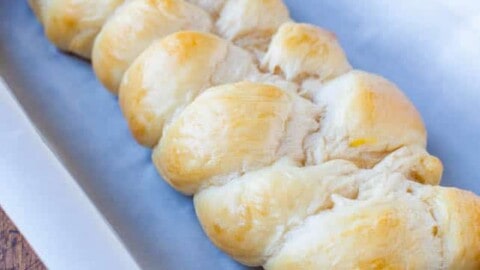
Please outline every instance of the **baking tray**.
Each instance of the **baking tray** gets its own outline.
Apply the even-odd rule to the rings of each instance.
[[[135,143],[122,116],[115,97],[106,91],[95,78],[89,63],[58,51],[44,37],[41,27],[24,1],[16,0],[0,0],[0,72],[35,125],[90,199],[110,224],[143,269],[247,269],[233,261],[213,246],[203,233],[195,215],[191,198],[180,195],[167,185],[157,174],[150,160],[151,151]],[[297,20],[322,26],[336,33],[354,67],[383,75],[400,86],[421,112],[429,132],[429,150],[444,161],[445,169],[443,184],[468,189],[480,194],[480,175],[478,156],[480,145],[480,3],[472,0],[450,1],[445,0],[393,1],[306,0],[300,1],[286,0],[293,17]]]

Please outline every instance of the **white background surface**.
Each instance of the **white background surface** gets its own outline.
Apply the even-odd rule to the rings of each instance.
[[[41,139],[0,78],[0,205],[17,225],[49,269],[138,269],[137,265],[116,236],[73,179]]]

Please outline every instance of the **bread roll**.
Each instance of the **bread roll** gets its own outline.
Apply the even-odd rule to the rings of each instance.
[[[255,50],[256,49],[264,51],[268,45],[270,39],[280,25],[290,20],[288,9],[281,0],[186,0],[202,8],[211,14],[212,18],[216,21],[216,28],[215,32],[221,36],[235,42],[242,47]]]
[[[472,193],[453,188],[434,187],[435,195],[432,201],[434,216],[438,224],[438,235],[443,239],[444,269],[462,269],[469,270],[480,269],[480,198]]]
[[[227,0],[224,5],[219,15],[216,25],[216,31],[222,36],[245,48],[262,52],[266,49],[272,36],[282,24],[290,20],[289,12],[282,0]]]
[[[334,78],[345,73],[352,69],[343,50],[337,40],[334,34],[323,29],[312,25],[289,22],[282,25],[274,36],[267,53],[262,62],[262,66],[273,73],[277,72],[283,74],[287,80],[299,81],[309,78],[323,81]]]
[[[315,95],[314,102],[324,109],[322,117],[322,127],[314,139],[311,148],[311,163],[317,164],[326,160],[337,159],[351,160],[361,167],[371,167],[376,164],[392,151],[404,146],[416,145],[425,149],[426,141],[426,131],[421,118],[414,106],[394,84],[379,76],[356,70],[339,77],[331,81],[322,88]]]
[[[332,161],[321,165],[304,168],[296,166],[291,160],[285,159],[267,168],[247,174],[230,182],[226,185],[209,187],[197,193],[194,198],[196,213],[206,233],[216,245],[244,264],[253,266],[265,264],[267,258],[273,254],[284,240],[284,234],[293,228],[302,224],[305,218],[320,211],[330,209],[333,205],[331,198],[332,194],[340,194],[345,197],[354,198],[358,191],[358,183],[352,175],[356,171],[356,167],[351,163],[344,161]]]
[[[137,141],[144,145],[152,147],[157,144],[162,133],[164,123],[169,121],[172,116],[187,105],[202,91],[210,87],[231,82],[237,82],[252,74],[257,72],[253,58],[245,51],[220,38],[210,34],[194,32],[180,32],[155,42],[135,61],[126,74],[120,89],[119,97],[122,110]]]
[[[94,40],[106,20],[124,0],[28,0],[38,18],[43,24],[47,38],[60,49],[69,52],[90,60]]]
[[[388,269],[442,269],[442,246],[441,239],[435,235],[437,225],[428,208],[421,200],[407,194],[389,197],[375,198],[363,201],[352,201],[346,200],[343,204],[335,202],[335,207],[330,210],[308,218],[304,224],[290,233],[286,238],[285,243],[277,253],[265,264],[265,269],[279,270],[284,269]]]
[[[111,18],[107,21],[95,42],[92,61],[94,70],[98,78],[109,91],[117,93],[120,82],[123,77],[124,73],[134,60],[155,40],[181,30],[195,30],[208,32],[212,30],[213,24],[209,15],[198,7],[183,0],[131,0],[119,8]]]
[[[280,0],[270,1],[247,0],[237,1],[227,1],[216,24],[217,30],[213,26],[213,20],[207,12],[199,7],[182,0],[131,0],[121,7],[104,26],[95,42],[93,53],[93,67],[98,78],[112,93],[117,93],[123,75],[132,62],[156,39],[181,30],[195,30],[207,32],[215,32],[233,41],[247,36],[251,44],[263,43],[265,47],[270,37],[281,24],[288,19],[288,11]],[[279,16],[263,16],[263,12],[270,9],[282,10]]]
[[[367,189],[373,189],[377,192],[369,192],[360,188],[359,194],[366,193],[358,196],[357,200],[337,198],[332,209],[312,217],[288,235],[283,246],[266,264],[265,269],[478,269],[480,265],[480,229],[477,225],[480,217],[480,199],[471,193],[452,188],[423,186],[406,181],[397,175],[393,175],[387,179],[375,179],[377,186],[369,184]],[[384,183],[388,181],[397,182],[392,186],[405,188],[393,190],[379,188],[379,180]]]
[[[344,159],[352,161],[362,167],[372,167],[398,148],[405,146],[424,149],[425,134],[421,120],[403,95],[389,84],[377,84],[373,91],[381,97],[374,99],[370,105],[381,109],[367,116],[379,118],[366,124],[358,122],[365,121],[361,113],[365,104],[351,105],[350,96],[357,102],[366,101],[355,97],[356,93],[340,98],[322,99],[322,101],[340,103],[333,106],[325,106],[323,113],[319,106],[290,92],[268,85],[243,82],[209,89],[177,115],[163,133],[163,138],[154,151],[154,162],[161,173],[174,187],[187,194],[192,194],[208,181],[216,181],[269,165],[284,156],[290,156],[299,163],[318,164],[334,159]],[[407,176],[421,182],[435,184],[439,182],[442,171],[440,160],[418,150],[419,155],[407,152],[409,159],[401,163],[390,162],[401,169]],[[344,138],[352,138],[356,135],[366,137],[376,135],[377,139],[364,147],[348,142],[329,140],[329,133],[333,139]],[[373,79],[374,84],[379,78],[370,74],[354,72],[338,79],[349,81],[351,76],[364,76],[367,84]],[[343,156],[338,156],[328,153],[321,160],[316,156],[319,152],[339,149],[340,144]],[[357,88],[345,88],[341,85],[337,88],[323,90],[341,94],[344,89],[355,91],[365,91]],[[394,127],[404,113],[403,130]],[[342,137],[344,130],[351,133]],[[341,118],[332,120],[330,115]],[[364,141],[355,138],[355,143]],[[417,136],[417,122],[420,129]],[[403,134],[404,138],[395,138]]]
[[[167,181],[178,190],[186,194],[194,194],[199,188],[212,182],[223,181],[248,171],[268,166],[287,155],[300,164],[305,158],[302,143],[307,134],[315,130],[318,126],[317,117],[317,112],[308,101],[270,85],[241,82],[212,88],[202,94],[191,104],[165,129],[164,134],[153,154],[154,163]]]
[[[440,184],[441,179],[443,172],[443,166],[441,161],[436,157],[429,154],[423,147],[415,146],[405,146],[393,152],[387,156],[373,168],[379,172],[386,171],[392,171],[402,173],[407,178],[423,184],[436,185]]]
[[[177,111],[190,103],[194,97],[207,88],[218,85],[245,80],[272,84],[293,92],[298,91],[300,85],[288,81],[272,73],[263,73],[257,68],[255,60],[248,52],[224,40],[205,33],[191,32],[180,32],[167,37],[160,41],[154,42],[137,60],[126,74],[120,90],[120,104],[134,136],[139,143],[153,148],[158,142],[165,122]],[[318,41],[300,47],[323,44],[326,39],[321,35],[327,33],[319,30],[319,34],[312,37]],[[317,67],[323,70],[327,70],[330,62],[321,62]],[[179,57],[188,52],[189,57]],[[284,62],[294,61],[295,58],[290,58]],[[332,50],[332,54],[338,52]]]
[[[480,265],[479,229],[475,224],[480,216],[480,199],[472,194],[454,189],[422,185],[409,181],[401,174],[386,168],[361,170],[349,162],[338,160],[311,167],[299,167],[289,159],[283,159],[273,165],[223,183],[203,187],[194,197],[195,208],[200,221],[207,234],[217,246],[242,263],[253,266],[263,265],[268,269],[477,269]]]

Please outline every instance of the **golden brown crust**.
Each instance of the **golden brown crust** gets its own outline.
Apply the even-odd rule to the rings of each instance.
[[[265,266],[268,270],[291,269],[303,269],[307,270],[324,269],[407,269],[417,270],[428,269],[441,269],[441,244],[439,239],[432,234],[432,230],[436,225],[428,210],[420,200],[410,196],[374,198],[365,201],[345,202],[345,205],[335,206],[332,210],[323,212],[307,220],[304,225],[295,230],[287,237],[287,241],[278,253],[271,258]]]
[[[436,185],[440,184],[441,179],[443,172],[443,164],[438,158],[429,154],[424,148],[417,146],[406,146],[408,147],[403,147],[393,152],[387,156],[378,164],[374,168],[374,170],[381,171],[397,172],[403,174],[406,178],[419,183],[431,185]]]
[[[154,1],[150,0],[134,0],[126,3],[118,9],[115,13],[106,23],[97,38],[94,45],[92,61],[94,70],[97,76],[107,89],[114,93],[118,93],[118,88],[124,73],[136,58],[151,44],[156,40],[176,32],[183,30],[211,31],[212,27],[212,22],[210,16],[201,9],[182,0],[158,0]]]
[[[216,245],[236,259],[247,265],[260,265],[265,263],[267,259],[282,241],[285,233],[302,222],[308,216],[329,208],[333,206],[331,198],[332,194],[337,194],[354,199],[358,191],[358,182],[350,175],[357,169],[353,164],[342,161],[334,161],[318,166],[303,168],[295,166],[288,162],[283,160],[265,169],[247,174],[226,185],[205,189],[195,195],[195,209],[202,226],[209,237]]]
[[[41,19],[44,26],[46,35],[50,41],[64,51],[72,52],[86,59],[90,59],[92,49],[94,40],[104,23],[117,7],[122,4],[125,0],[106,0],[102,1],[80,0],[82,1],[66,0],[62,1],[56,0],[40,0],[36,1],[32,1],[34,9]]]
[[[282,24],[290,20],[289,12],[282,0],[228,0],[223,6],[216,24],[216,30],[221,36],[233,41],[244,48],[248,48],[253,50],[257,49],[263,51],[267,46],[272,36]]]
[[[210,89],[201,95],[167,128],[161,141],[154,151],[153,158],[154,162],[161,173],[174,187],[187,194],[193,194],[206,181],[215,176],[224,176],[232,173],[237,174],[253,168],[260,168],[271,164],[275,161],[277,149],[279,148],[287,120],[292,108],[291,98],[283,91],[273,86],[256,84],[245,82]]]
[[[439,226],[439,234],[443,240],[443,253],[445,265],[445,269],[462,269],[469,270],[480,269],[480,198],[473,193],[453,188],[436,187],[436,196],[433,202],[433,210]]]
[[[318,134],[315,142],[311,145],[313,162],[317,163],[336,158],[350,160],[362,167],[372,167],[393,151],[404,146],[418,146],[424,148],[426,144],[426,131],[421,118],[415,107],[401,91],[392,83],[377,75],[355,70],[338,77],[331,81],[318,91],[314,101],[325,109],[322,121],[322,128]]]
[[[267,53],[263,61],[263,66],[271,72],[280,72],[289,80],[297,81],[311,78],[322,81],[334,78],[345,73],[352,69],[343,50],[338,43],[334,34],[318,27],[306,24],[289,22],[282,25],[274,36]]]
[[[153,147],[158,143],[161,136],[164,124],[178,111],[187,105],[200,93],[210,87],[232,81],[239,81],[254,70],[253,60],[249,57],[248,53],[213,35],[205,33],[186,31],[176,33],[155,42],[135,61],[125,74],[119,93],[120,105],[132,132],[137,141],[146,146]],[[225,73],[224,75],[217,78],[217,73]]]

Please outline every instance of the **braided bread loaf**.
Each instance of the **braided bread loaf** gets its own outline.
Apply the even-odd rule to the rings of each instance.
[[[470,192],[436,186],[440,182],[442,167],[440,160],[426,152],[426,131],[418,112],[407,98],[395,85],[376,75],[352,69],[334,35],[315,26],[291,22],[285,5],[279,0],[129,0],[113,11],[120,1],[31,0],[31,4],[44,25],[48,36],[60,48],[91,59],[96,73],[108,89],[119,94],[120,105],[134,137],[141,144],[153,148],[153,162],[164,179],[173,187],[184,194],[193,195],[196,212],[205,232],[218,247],[240,262],[252,266],[262,265],[268,269],[480,269],[480,199]],[[75,9],[79,10],[74,18],[68,15]],[[95,23],[86,24],[93,16]]]

